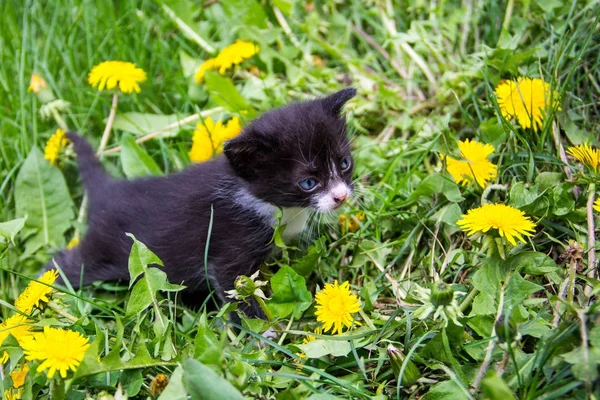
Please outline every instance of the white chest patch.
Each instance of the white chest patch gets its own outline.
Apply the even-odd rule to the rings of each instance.
[[[289,208],[283,208],[283,214],[281,224],[286,226],[283,235],[284,239],[291,238],[298,236],[306,227],[310,214],[310,208],[291,207]]]

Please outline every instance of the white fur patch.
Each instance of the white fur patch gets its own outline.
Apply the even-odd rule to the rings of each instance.
[[[322,212],[326,212],[334,210],[339,204],[333,199],[336,197],[349,197],[351,193],[351,189],[343,182],[338,182],[330,189],[326,192],[320,195],[317,200],[316,205],[317,209]]]
[[[275,223],[274,213],[278,208],[270,203],[261,200],[244,188],[240,188],[238,191],[235,199],[237,203],[243,207],[243,208],[253,210],[259,215],[270,220],[272,224]]]

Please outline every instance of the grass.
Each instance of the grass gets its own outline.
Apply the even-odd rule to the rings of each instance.
[[[259,279],[270,280],[266,293],[291,294],[299,310],[286,314],[280,303],[274,304],[276,325],[285,327],[276,338],[264,338],[267,322],[242,318],[239,323],[228,320],[232,308],[189,310],[179,300],[176,292],[161,291],[148,303],[135,303],[127,287],[106,283],[79,290],[55,288],[50,304],[30,315],[34,331],[48,325],[76,330],[90,339],[91,346],[77,371],[60,380],[35,372],[36,360],[22,387],[22,398],[98,398],[122,389],[131,398],[158,397],[166,376],[171,380],[161,398],[255,398],[259,399],[400,398],[596,398],[599,390],[600,330],[598,323],[595,216],[590,212],[598,177],[596,172],[560,155],[560,149],[583,143],[599,146],[600,39],[598,2],[502,2],[280,1],[121,1],[99,7],[96,2],[68,0],[44,2],[10,0],[0,3],[4,26],[0,35],[0,222],[29,216],[24,227],[0,225],[0,306],[3,320],[14,314],[13,301],[56,251],[85,228],[85,218],[78,218],[83,195],[74,158],[66,153],[55,167],[35,156],[58,126],[56,120],[41,118],[42,100],[27,90],[32,72],[42,75],[55,97],[71,104],[61,115],[69,128],[83,133],[97,147],[111,107],[111,95],[88,86],[87,75],[94,66],[105,60],[132,61],[148,73],[140,94],[120,95],[116,125],[107,148],[126,147],[103,160],[112,175],[130,178],[149,173],[172,173],[188,166],[193,123],[137,146],[128,144],[127,135],[156,131],[172,121],[224,106],[218,117],[237,115],[247,124],[250,117],[290,102],[352,86],[360,93],[346,108],[356,159],[357,195],[342,212],[349,216],[365,215],[357,230],[345,232],[336,223],[319,225],[302,238],[301,249],[282,248],[282,254]],[[499,82],[521,76],[544,78],[560,97],[560,109],[550,111],[538,132],[502,118],[494,91]],[[456,224],[462,214],[487,202],[503,202],[523,211],[536,223],[535,235],[514,247],[493,241],[466,236]],[[364,307],[356,317],[361,324],[343,335],[315,334],[314,303],[305,299],[335,280],[348,281]],[[457,186],[445,169],[440,154],[458,157],[457,141],[469,138],[495,146],[491,159],[498,167],[498,177],[484,190],[477,185]],[[198,86],[190,77],[201,62],[211,56],[206,47],[222,48],[240,38],[259,43],[260,54],[223,76],[215,74]],[[416,287],[443,281],[454,290],[460,325],[424,314]],[[0,374],[3,395],[15,385],[10,374],[25,364],[18,342],[11,336],[0,346],[10,357]],[[388,344],[402,351],[398,361],[389,360]],[[159,115],[152,122],[130,112]],[[271,277],[290,279],[291,288]],[[318,340],[301,343],[309,333]]]

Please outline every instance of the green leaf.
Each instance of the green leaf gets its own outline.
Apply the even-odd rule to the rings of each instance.
[[[169,379],[169,383],[165,389],[158,398],[158,400],[188,400],[188,395],[183,382],[183,368],[179,365],[173,372]]]
[[[129,178],[156,175],[161,175],[162,172],[158,166],[150,156],[137,144],[132,136],[125,134],[121,140],[122,151],[120,153],[120,158],[125,175]]]
[[[440,174],[433,174],[426,177],[409,197],[407,201],[410,202],[414,201],[422,197],[429,197],[433,195],[442,194],[450,201],[457,202],[464,200],[456,183],[451,180],[448,176]]]
[[[212,369],[196,360],[192,359],[188,359],[183,364],[183,379],[184,385],[192,399],[213,400],[243,400],[244,398],[240,392],[230,383]]]
[[[14,239],[18,232],[22,230],[25,224],[27,217],[24,217],[1,223],[0,224],[0,246],[10,241],[14,244]]]
[[[253,25],[262,28],[267,28],[267,17],[261,5],[255,0],[229,0],[220,3],[226,15],[230,17],[229,23],[243,25]]]
[[[169,125],[177,123],[181,118],[185,118],[187,116],[168,115],[134,112],[130,112],[122,114],[118,114],[114,121],[113,128],[117,129],[137,135],[143,135],[161,130],[162,129]],[[169,129],[162,133],[159,137],[174,137],[180,132],[183,126],[177,125],[176,127]]]
[[[290,267],[284,266],[270,279],[271,287],[274,293],[272,297],[267,303],[274,316],[284,318],[291,314],[296,318],[301,318],[302,314],[312,303],[312,294],[307,290],[306,285],[305,278],[299,275]]]
[[[319,240],[316,240],[314,244],[310,246],[306,254],[302,257],[293,261],[291,267],[294,271],[303,276],[307,277],[315,270],[322,255],[325,249],[324,238],[320,238]]]
[[[157,303],[157,292],[162,291],[179,291],[185,288],[183,286],[169,283],[167,277],[166,273],[156,268],[148,268],[145,272],[144,276],[136,283],[132,290],[127,306],[126,315],[127,317],[132,316],[142,311],[151,305]]]
[[[133,234],[127,233],[127,236],[133,239],[133,243],[128,260],[128,268],[130,275],[130,287],[135,280],[144,272],[148,266],[153,264],[163,266],[162,261],[150,250],[149,250],[145,244],[137,240]]]
[[[211,97],[216,104],[221,106],[234,113],[246,113],[247,118],[251,118],[254,114],[251,107],[241,95],[235,87],[231,79],[224,77],[213,71],[207,71],[205,78],[205,85]]]
[[[556,271],[560,268],[553,259],[549,257],[545,254],[533,251],[524,251],[506,261],[508,261],[511,270],[516,270],[529,275],[544,275]]]
[[[436,384],[432,386],[425,396],[423,396],[423,400],[442,400],[451,399],[455,400],[470,399],[463,391],[458,384],[451,380],[449,381],[444,381]]]
[[[506,288],[504,306],[504,310],[509,310],[518,305],[530,295],[543,289],[543,287],[537,284],[528,281],[523,278],[518,273],[514,272],[511,277]]]
[[[512,391],[508,386],[506,382],[500,377],[498,377],[494,371],[491,371],[486,378],[482,380],[482,390],[483,394],[486,399],[495,400],[507,400],[516,399]]]
[[[317,339],[304,344],[298,344],[297,346],[306,354],[308,358],[318,358],[329,355],[336,357],[343,357],[349,354],[352,350],[352,348],[349,341]]]
[[[145,379],[142,376],[142,372],[139,368],[134,370],[127,370],[123,371],[120,378],[120,382],[123,388],[126,392],[128,396],[136,396],[139,392]]]
[[[73,204],[62,171],[55,166],[51,166],[37,147],[33,147],[23,164],[16,178],[15,189],[16,215],[28,215],[22,230],[22,235],[25,239],[25,254],[32,254],[41,247],[51,245],[62,248],[65,244],[64,233],[70,228],[75,215],[73,209]]]
[[[292,10],[293,6],[294,6],[295,0],[273,0],[273,4],[281,10],[283,14],[288,15],[289,15]]]
[[[488,315],[496,313],[496,299],[500,286],[508,271],[506,264],[496,257],[492,257],[485,260],[484,264],[473,276],[472,282],[474,287],[480,292],[475,298],[470,316],[481,315]]]
[[[207,320],[206,309],[199,318],[197,332],[194,342],[194,358],[198,358],[202,356],[206,350],[216,348],[221,349],[222,346],[219,340],[212,330]]]

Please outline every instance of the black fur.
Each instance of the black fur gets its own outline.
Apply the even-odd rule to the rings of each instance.
[[[89,195],[89,229],[79,245],[71,250],[62,250],[54,259],[75,287],[79,286],[81,269],[84,265],[83,285],[96,281],[129,280],[127,262],[132,240],[124,233],[132,233],[161,258],[170,282],[187,286],[185,299],[191,304],[202,304],[207,293],[204,256],[212,210],[213,222],[208,253],[208,277],[210,285],[223,300],[223,291],[232,289],[235,278],[241,274],[252,275],[270,254],[274,219],[264,211],[266,203],[281,207],[302,207],[315,206],[314,198],[329,188],[332,178],[331,164],[339,166],[341,158],[350,156],[345,123],[339,112],[345,102],[356,94],[354,89],[345,89],[323,99],[294,104],[269,112],[253,122],[236,138],[225,144],[224,155],[204,163],[194,165],[182,172],[168,176],[138,179],[130,181],[113,179],[106,174],[88,142],[74,133],[67,134],[77,154],[81,177]],[[321,184],[308,194],[298,186],[298,182],[307,177],[315,177]],[[332,171],[350,187],[352,167],[348,171]],[[261,315],[255,308],[250,314]],[[46,268],[54,267],[52,261]]]

